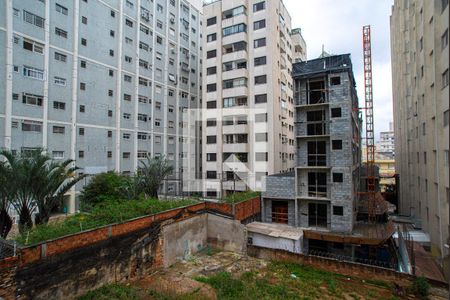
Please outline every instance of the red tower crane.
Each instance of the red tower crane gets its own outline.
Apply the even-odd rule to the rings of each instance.
[[[373,222],[376,220],[376,216],[375,175],[375,154],[374,131],[373,106],[372,73],[371,37],[370,24],[363,27],[363,46],[364,68],[365,103],[365,108],[366,132],[366,150],[367,184],[368,216],[369,222]]]

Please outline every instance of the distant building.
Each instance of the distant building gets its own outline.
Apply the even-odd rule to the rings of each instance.
[[[380,132],[380,139],[376,145],[375,151],[378,153],[383,154],[387,156],[392,156],[393,159],[395,155],[395,142],[394,135],[393,122],[389,122],[389,131],[386,131]]]
[[[449,201],[450,197],[449,172],[449,84],[450,80],[449,65],[449,1],[425,1],[413,0],[405,1],[395,0],[390,20],[391,28],[391,46],[395,143],[396,171],[399,175],[399,213],[408,216],[415,220],[416,225],[429,232],[434,253],[438,253],[440,258],[447,256],[447,270],[450,270],[449,249],[444,245],[449,243]]]

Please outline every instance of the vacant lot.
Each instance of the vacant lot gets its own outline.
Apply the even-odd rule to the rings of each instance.
[[[89,293],[79,299],[151,299],[172,300],[209,299],[284,299],[415,299],[411,295],[398,296],[394,294],[393,283],[378,281],[366,281],[353,277],[345,277],[335,273],[322,271],[298,264],[279,262],[270,262],[227,252],[216,252],[208,249],[186,261],[180,262],[167,269],[158,271],[139,281],[122,284],[109,285]],[[438,296],[432,296],[433,299],[445,299]]]

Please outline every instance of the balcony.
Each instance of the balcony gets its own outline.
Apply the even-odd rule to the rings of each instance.
[[[246,60],[248,55],[246,50],[239,50],[237,51],[236,51],[228,53],[224,53],[222,57],[222,60],[223,62],[241,60]]]
[[[249,147],[248,143],[225,143],[225,140],[222,147],[223,152],[247,152],[249,151]]]
[[[222,44],[227,45],[225,44],[230,44],[237,41],[247,41],[248,39],[248,37],[247,32],[243,31],[244,32],[241,32],[229,35],[222,38]]]

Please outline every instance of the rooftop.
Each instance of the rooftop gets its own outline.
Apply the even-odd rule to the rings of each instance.
[[[321,73],[326,71],[330,71],[347,69],[351,72],[352,64],[350,54],[342,54],[340,55],[333,55],[319,58],[293,64],[293,76],[298,77],[305,76],[317,73]]]

